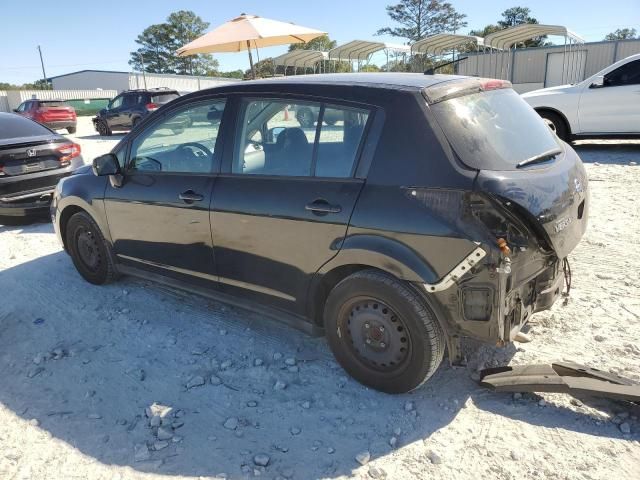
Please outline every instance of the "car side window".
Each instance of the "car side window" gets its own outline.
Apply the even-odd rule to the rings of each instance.
[[[122,105],[123,101],[123,96],[116,96],[111,102],[109,106],[110,110],[111,109],[119,108]]]
[[[232,167],[232,173],[254,175],[295,176],[310,176],[346,178],[351,177],[356,158],[369,114],[369,110],[306,101],[294,102],[278,99],[252,99],[243,100],[240,110],[240,117]]]
[[[318,139],[317,158],[316,162],[315,175],[321,177],[339,177],[344,178],[352,176],[353,169],[369,116],[369,110],[331,105],[326,105],[323,114],[323,120]]]
[[[136,105],[136,100],[138,96],[136,95],[125,95],[123,98],[122,105],[124,108],[128,108]]]
[[[23,102],[23,103],[19,105],[16,109],[16,112],[24,112],[26,109],[26,105],[27,107],[28,102]]]
[[[226,103],[225,99],[214,99],[183,106],[168,114],[165,118],[149,127],[132,140],[128,167],[128,171],[183,173],[210,173],[213,168],[213,158],[222,116]]]
[[[246,99],[241,103],[239,128],[242,130],[236,136],[232,173],[290,176],[310,176],[316,132],[316,125],[320,108],[320,103],[290,103],[284,100],[274,99]]]
[[[640,84],[640,59],[626,64],[605,75],[605,86],[616,86],[635,85]]]

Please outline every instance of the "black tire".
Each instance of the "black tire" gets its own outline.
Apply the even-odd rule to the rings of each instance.
[[[112,282],[118,276],[109,247],[99,228],[90,215],[84,212],[78,212],[71,217],[67,223],[65,236],[67,248],[75,267],[83,278],[93,284],[100,285]]]
[[[131,128],[132,130],[138,125],[141,120],[141,117],[134,117],[133,121],[132,119],[132,124]]]
[[[445,337],[433,311],[419,295],[408,285],[387,274],[373,270],[363,270],[349,276],[336,285],[330,293],[325,306],[324,323],[329,344],[338,362],[352,376],[362,384],[387,393],[404,393],[418,388],[433,375],[442,361],[445,349]]]
[[[567,125],[564,119],[560,115],[550,111],[540,111],[539,114],[547,124],[552,131],[561,139],[566,142],[570,141],[570,133]]]
[[[310,109],[306,107],[302,107],[297,110],[296,115],[296,119],[303,128],[312,128],[314,125],[314,117],[313,113]]]
[[[77,128],[75,127],[67,127],[67,130],[69,134],[75,134],[77,130]]]
[[[96,123],[96,129],[100,136],[110,136],[112,135],[112,131],[104,120],[98,120]]]

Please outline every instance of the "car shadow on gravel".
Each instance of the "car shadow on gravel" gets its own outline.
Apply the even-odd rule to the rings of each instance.
[[[0,402],[17,416],[8,423],[31,421],[68,445],[56,446],[56,458],[72,447],[106,465],[129,466],[137,471],[190,476],[211,476],[225,472],[229,478],[244,478],[256,474],[304,479],[350,475],[359,465],[354,458],[366,451],[372,460],[392,454],[397,449],[418,443],[420,453],[414,462],[429,465],[427,454],[433,448],[447,461],[455,462],[444,446],[433,446],[430,435],[454,421],[466,408],[477,408],[533,424],[613,437],[611,429],[590,429],[577,412],[550,406],[541,409],[534,401],[514,402],[510,396],[489,392],[470,379],[470,369],[442,366],[425,386],[412,394],[392,396],[367,389],[348,377],[334,361],[324,340],[312,337],[254,314],[153,284],[126,278],[115,284],[99,287],[88,284],[79,277],[66,254],[58,251],[0,272],[0,290],[11,293],[0,305]],[[162,434],[150,426],[144,410],[155,402],[172,408]],[[266,453],[267,467],[255,465],[254,456]],[[470,423],[463,429],[480,430],[483,426]]]
[[[631,162],[635,162],[640,165],[640,140],[636,141],[632,140],[624,142],[618,141],[612,143],[605,141],[591,140],[581,140],[572,145],[584,163],[596,163],[612,165],[627,165]]]

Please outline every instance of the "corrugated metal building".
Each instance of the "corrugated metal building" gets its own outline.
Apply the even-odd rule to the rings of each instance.
[[[83,70],[67,74],[51,77],[53,89],[58,90],[67,90],[71,89],[82,90],[92,90],[97,89],[122,91],[130,89],[167,87],[182,92],[186,92],[209,88],[237,81],[233,79],[220,77],[193,76],[166,74],[158,74],[96,70]]]
[[[561,84],[564,55],[570,55],[563,45],[545,47],[517,49],[501,53],[497,52],[492,53],[474,52],[462,54],[456,72],[462,75],[483,76],[491,77],[496,76],[496,65],[502,65],[502,62],[510,62],[509,68],[503,70],[509,72],[509,79],[513,84],[515,89],[521,93],[541,88],[555,86]],[[579,72],[578,78],[582,80],[591,76],[606,67],[624,58],[640,52],[640,40],[623,40],[587,43],[574,47],[572,53],[576,55],[572,60]]]

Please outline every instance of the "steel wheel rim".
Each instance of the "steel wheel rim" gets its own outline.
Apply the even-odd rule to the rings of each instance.
[[[99,267],[101,260],[100,248],[97,240],[94,234],[89,229],[82,227],[77,231],[76,238],[76,244],[78,255],[85,268],[93,272],[95,272]]]
[[[383,373],[394,372],[406,366],[411,355],[412,346],[410,336],[405,321],[386,303],[371,297],[357,297],[344,305],[341,311],[341,318],[346,336],[345,341],[352,355],[361,363],[370,368]]]

